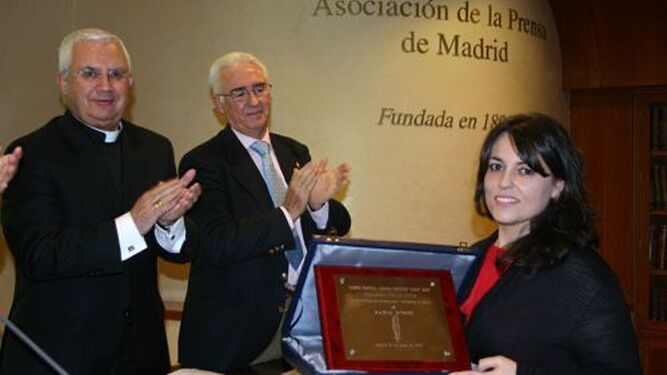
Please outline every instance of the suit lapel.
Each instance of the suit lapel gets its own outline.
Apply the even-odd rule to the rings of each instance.
[[[486,315],[497,315],[508,309],[511,311],[516,308],[516,301],[509,295],[505,292],[509,286],[517,282],[521,278],[525,277],[522,270],[515,267],[510,267],[491,288],[478,303],[471,317],[470,323],[472,323],[473,319],[478,319]]]
[[[260,207],[273,208],[273,203],[269,192],[264,180],[248,152],[231,130],[229,125],[221,131],[220,135],[222,143],[221,147],[226,151],[226,157],[229,164],[232,174],[239,184],[241,186],[248,191],[249,195],[253,197]]]
[[[281,142],[280,138],[276,137],[272,137],[271,140],[272,147],[273,147],[281,169],[287,183],[289,184],[293,173],[293,169],[302,167],[292,151],[290,149],[285,143]]]

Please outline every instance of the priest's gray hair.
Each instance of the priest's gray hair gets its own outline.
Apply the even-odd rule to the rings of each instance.
[[[71,63],[73,47],[76,43],[89,40],[102,41],[108,41],[106,40],[117,42],[121,47],[128,65],[128,68],[131,73],[131,62],[129,54],[122,40],[117,36],[104,30],[91,28],[74,30],[64,37],[58,49],[58,72],[63,74],[67,72]]]

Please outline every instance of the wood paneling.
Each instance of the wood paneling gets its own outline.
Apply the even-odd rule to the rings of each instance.
[[[630,305],[638,332],[642,364],[647,375],[664,374],[667,367],[667,325],[663,322],[651,320],[649,314],[650,267],[647,254],[649,243],[649,170],[648,108],[650,102],[667,100],[667,87],[649,88],[645,86],[667,86],[667,0],[639,0],[635,1],[615,0],[550,0],[559,34],[563,67],[563,88],[572,91],[570,129],[575,142],[582,152],[587,173],[586,181],[591,203],[597,211],[597,223],[601,241],[600,251],[619,278],[627,301]]]
[[[596,220],[600,237],[600,252],[617,275],[622,285],[627,301],[631,306],[635,306],[633,257],[635,245],[633,234],[634,220],[634,208],[633,204],[634,188],[633,174],[634,152],[632,145],[633,133],[633,93],[623,90],[610,90],[605,92],[595,91],[582,91],[574,92],[571,97],[571,134],[585,162],[587,188],[592,207],[596,212]]]
[[[648,332],[642,332],[641,335],[643,339],[640,346],[641,358],[645,375],[656,375],[665,374],[667,367],[667,334],[650,331]]]
[[[624,0],[549,0],[551,5],[558,30],[563,64],[563,85],[565,89],[578,89],[667,85],[667,72],[665,68],[667,60],[667,3],[663,0],[641,0],[632,2]]]
[[[667,323],[650,317],[651,267],[648,259],[649,245],[649,226],[652,218],[650,208],[651,193],[649,172],[650,168],[650,105],[667,102],[667,87],[573,91],[571,98],[571,133],[583,156],[587,172],[586,180],[592,204],[598,209],[598,227],[601,238],[601,253],[619,277],[627,300],[631,307],[638,333],[642,361],[646,375],[664,374],[667,367]]]
[[[598,47],[595,37],[595,31],[592,24],[593,14],[591,0],[572,1],[550,0],[551,5],[558,32],[561,51],[563,71],[563,86],[568,89],[575,88],[584,88],[599,87],[601,83],[598,51]]]

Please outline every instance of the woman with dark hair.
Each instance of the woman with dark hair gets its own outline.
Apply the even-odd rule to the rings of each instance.
[[[455,374],[641,374],[633,328],[617,278],[597,252],[597,239],[584,188],[582,161],[567,132],[556,120],[541,114],[511,116],[489,132],[481,148],[475,196],[477,212],[497,222],[498,229],[492,236],[474,245],[473,250],[481,254],[474,281],[461,308],[466,320],[466,332],[471,358],[478,363],[475,370]]]

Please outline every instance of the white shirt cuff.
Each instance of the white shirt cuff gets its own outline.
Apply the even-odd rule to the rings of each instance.
[[[121,261],[124,261],[139,253],[147,248],[147,245],[143,237],[136,226],[129,212],[128,212],[123,215],[116,218],[115,222],[120,248]]]
[[[322,230],[325,229],[328,221],[329,213],[329,203],[325,202],[323,206],[319,209],[313,212],[308,205],[307,207],[310,214],[318,229]]]
[[[154,234],[158,243],[165,251],[176,254],[180,253],[182,246],[186,239],[186,229],[183,217],[181,217],[168,228],[164,228],[159,225],[154,225]]]

